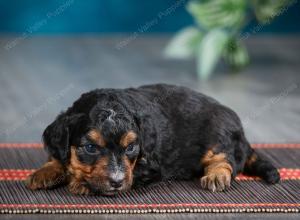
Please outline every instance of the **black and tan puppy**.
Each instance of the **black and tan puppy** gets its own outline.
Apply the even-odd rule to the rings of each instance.
[[[278,172],[272,164],[257,155],[246,140],[240,120],[234,112],[211,98],[187,88],[161,84],[125,89],[98,89],[82,95],[67,111],[60,114],[53,123],[48,126],[44,132],[43,137],[45,147],[49,154],[49,161],[41,168],[28,177],[26,184],[31,189],[47,189],[63,184],[67,184],[71,192],[77,194],[94,194],[111,195],[128,190],[133,186],[139,186],[159,181],[172,179],[183,180],[198,178],[203,188],[213,191],[222,191],[229,187],[232,179],[240,172],[258,176],[270,183],[277,183],[280,178]]]

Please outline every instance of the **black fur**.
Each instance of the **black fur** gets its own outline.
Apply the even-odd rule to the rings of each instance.
[[[138,160],[134,172],[134,185],[142,185],[158,181],[173,179],[191,179],[195,177],[199,178],[203,172],[203,168],[200,162],[201,157],[213,146],[216,153],[221,152],[227,154],[227,159],[233,169],[233,177],[238,173],[244,171],[250,174],[259,176],[271,184],[279,181],[279,175],[276,169],[267,161],[258,156],[256,162],[245,168],[246,162],[254,153],[245,137],[241,123],[236,113],[211,98],[199,93],[183,87],[161,84],[125,89],[98,89],[84,94],[65,112],[59,115],[55,121],[47,127],[43,135],[46,147],[50,155],[66,165],[70,156],[70,145],[81,146],[84,134],[91,128],[98,128],[109,142],[114,143],[125,131],[132,130],[138,134]],[[112,120],[108,120],[111,116]]]

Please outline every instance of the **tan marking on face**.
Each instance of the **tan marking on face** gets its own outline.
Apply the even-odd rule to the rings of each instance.
[[[75,147],[71,147],[71,155],[69,169],[71,172],[73,174],[78,177],[82,174],[90,174],[92,171],[93,167],[89,165],[82,164],[78,159],[76,153]]]
[[[89,131],[88,134],[89,138],[94,142],[100,146],[104,147],[106,144],[104,139],[100,131],[96,130],[97,129],[93,129]]]
[[[93,178],[103,179],[104,180],[107,176],[107,171],[108,159],[107,157],[103,157],[99,160],[93,165],[84,164],[79,161],[77,156],[76,153],[75,147],[71,146],[71,154],[70,163],[68,169],[70,173],[72,173],[75,178],[79,180]]]
[[[70,191],[74,194],[88,194],[90,193],[90,189],[86,187],[85,183],[86,181],[98,187],[103,190],[107,189],[108,187],[108,170],[107,172],[108,158],[106,157],[101,157],[95,164],[91,165],[85,164],[79,161],[76,153],[76,149],[73,145],[71,148],[71,154],[70,163],[68,167],[68,170],[71,175],[70,176],[69,185],[68,187]]]
[[[131,161],[125,156],[124,155],[123,159],[125,167],[126,172],[125,173],[125,181],[126,187],[125,185],[125,190],[127,190],[131,187],[133,180],[133,172],[137,159],[133,160],[135,161]]]
[[[137,134],[135,132],[131,131],[128,132],[123,135],[122,136],[120,140],[120,145],[125,148],[131,143],[135,141],[137,137]]]

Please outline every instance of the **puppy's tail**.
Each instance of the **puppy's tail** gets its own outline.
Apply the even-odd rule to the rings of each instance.
[[[274,184],[279,182],[280,178],[279,172],[277,170],[270,162],[259,155],[251,148],[250,144],[248,144],[249,146],[250,152],[245,164],[244,171],[244,173],[248,175],[257,176],[261,178],[270,184]]]

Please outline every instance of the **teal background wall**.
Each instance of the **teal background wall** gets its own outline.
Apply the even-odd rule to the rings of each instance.
[[[185,26],[193,23],[193,18],[185,11],[185,5],[187,1],[173,0],[0,0],[0,32],[11,33],[20,33],[28,31],[32,34],[53,34],[76,33],[103,33],[132,32],[141,30],[145,33],[170,32],[174,32]],[[263,33],[300,33],[300,5],[298,1],[293,7],[289,8],[287,12],[275,19],[273,23],[264,27],[261,31]],[[256,23],[252,23],[248,28],[249,29]]]

